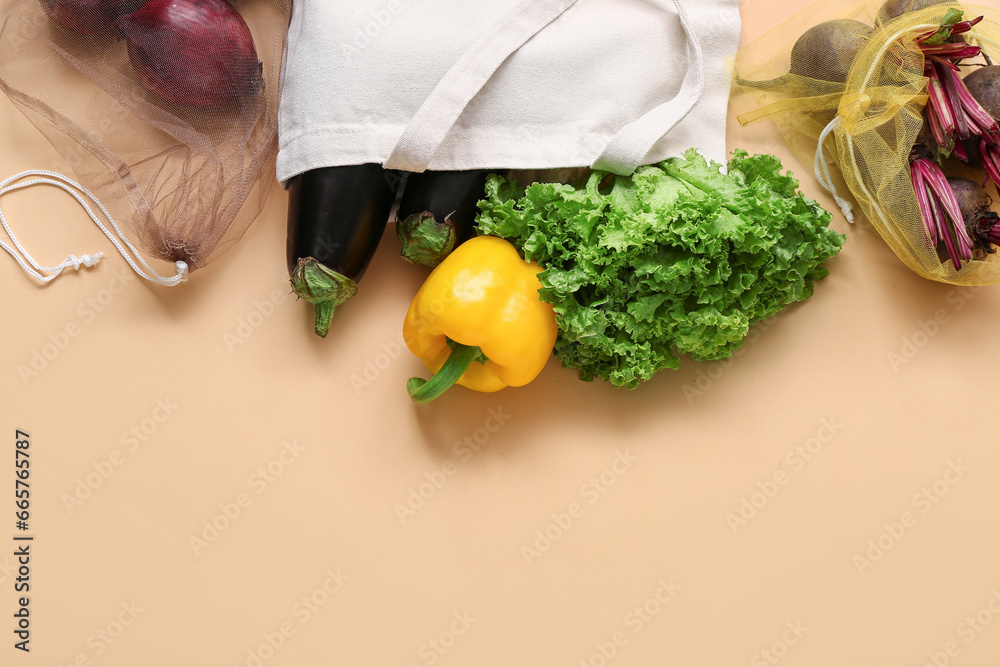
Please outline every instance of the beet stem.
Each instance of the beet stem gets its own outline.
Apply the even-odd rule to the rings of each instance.
[[[953,190],[939,167],[933,164],[933,169],[929,169],[927,180],[937,199],[941,204],[947,216],[952,223],[959,243],[959,248],[964,256],[968,252],[967,258],[971,258],[971,250],[972,242],[965,228],[964,221],[959,204]]]
[[[928,86],[928,115],[932,121],[932,131],[936,130],[933,125],[935,119],[938,124],[938,129],[934,132],[936,141],[950,153],[955,131],[955,122],[951,105],[936,68],[931,63],[926,72],[929,79]]]
[[[975,134],[992,134],[1000,132],[1000,126],[997,122],[983,107],[971,93],[961,77],[955,76],[953,80],[957,98],[973,129]]]
[[[935,213],[935,218],[941,226],[940,231],[944,241],[945,245],[956,271],[961,269],[961,258],[956,247],[955,240],[945,227],[944,220],[944,216],[936,197],[931,197],[931,203]]]
[[[987,175],[987,180],[992,180],[1000,189],[1000,148],[996,143],[988,141],[981,137],[979,145],[982,163]]]
[[[964,140],[970,136],[970,128],[967,122],[965,113],[960,96],[955,84],[956,74],[949,70],[943,70],[939,64],[936,68],[943,85],[945,95],[948,100],[949,108],[955,119],[956,131],[958,138]]]
[[[932,245],[936,246],[939,241],[936,223],[933,217],[934,211],[930,204],[928,197],[928,192],[924,177],[924,158],[913,162],[911,166],[911,177],[918,202],[918,206],[927,232],[930,238]]]
[[[935,143],[938,148],[938,152],[946,155],[949,151],[949,140],[944,131],[941,125],[938,114],[934,111],[933,104],[933,99],[929,99],[927,106],[927,114],[926,114],[933,138]]]
[[[969,157],[967,152],[963,144],[959,143],[955,145],[953,151],[954,155],[963,162],[968,163]]]

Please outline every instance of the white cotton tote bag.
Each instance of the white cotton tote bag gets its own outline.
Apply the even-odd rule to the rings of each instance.
[[[729,88],[725,59],[737,51],[740,29],[738,0],[317,0],[296,0],[291,18],[279,112],[278,178],[282,183],[305,170],[373,162],[400,170],[537,169],[590,166],[623,174],[694,148],[710,159],[726,162],[725,130]]]

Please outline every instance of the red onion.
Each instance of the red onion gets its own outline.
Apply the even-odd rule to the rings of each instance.
[[[145,86],[168,102],[189,107],[205,107],[221,105],[254,95],[263,86],[262,65],[258,59],[251,33],[241,15],[224,0],[148,0],[141,9],[118,20],[119,29],[127,44],[130,61]]]
[[[99,34],[112,28],[118,18],[136,10],[143,4],[144,0],[41,0],[41,5],[52,20],[67,30],[82,34]]]

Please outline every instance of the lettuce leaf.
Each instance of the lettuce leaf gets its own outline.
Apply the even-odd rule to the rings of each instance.
[[[781,162],[773,156],[735,151],[726,174],[691,149],[682,157],[641,168],[628,178],[595,171],[581,187],[537,182],[525,188],[495,175],[489,179],[477,222],[480,233],[510,239],[527,260],[537,261],[542,269],[540,297],[554,307],[560,329],[554,351],[565,366],[579,368],[581,379],[603,378],[618,386],[634,388],[664,368],[676,369],[685,353],[698,361],[728,358],[743,342],[750,327],[792,303],[810,297],[815,282],[829,273],[819,265],[840,251],[845,237],[829,229],[830,213],[797,192],[798,182],[789,174],[781,174]]]

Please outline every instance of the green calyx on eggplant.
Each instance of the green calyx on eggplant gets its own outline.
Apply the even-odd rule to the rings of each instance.
[[[431,212],[424,211],[408,216],[396,224],[397,235],[401,244],[401,255],[406,261],[416,264],[421,264],[433,268],[452,252],[456,245],[457,235],[454,223],[449,216],[439,222]]]
[[[489,170],[469,170],[465,171],[430,171],[411,174],[407,181],[397,214],[396,232],[401,244],[403,258],[410,262],[434,268],[458,245],[475,235],[475,220],[478,213],[478,202],[485,197],[485,185]]]
[[[287,250],[288,269],[294,294],[315,307],[315,333],[323,338],[328,334],[335,310],[354,295],[382,237],[396,193],[386,171],[377,163],[347,166],[327,167],[307,171],[288,180],[289,204]]]
[[[321,337],[327,337],[335,309],[356,294],[358,287],[355,281],[329,268],[312,257],[298,259],[295,269],[291,272],[291,281],[294,293],[303,300],[314,305],[316,314],[315,333]]]

